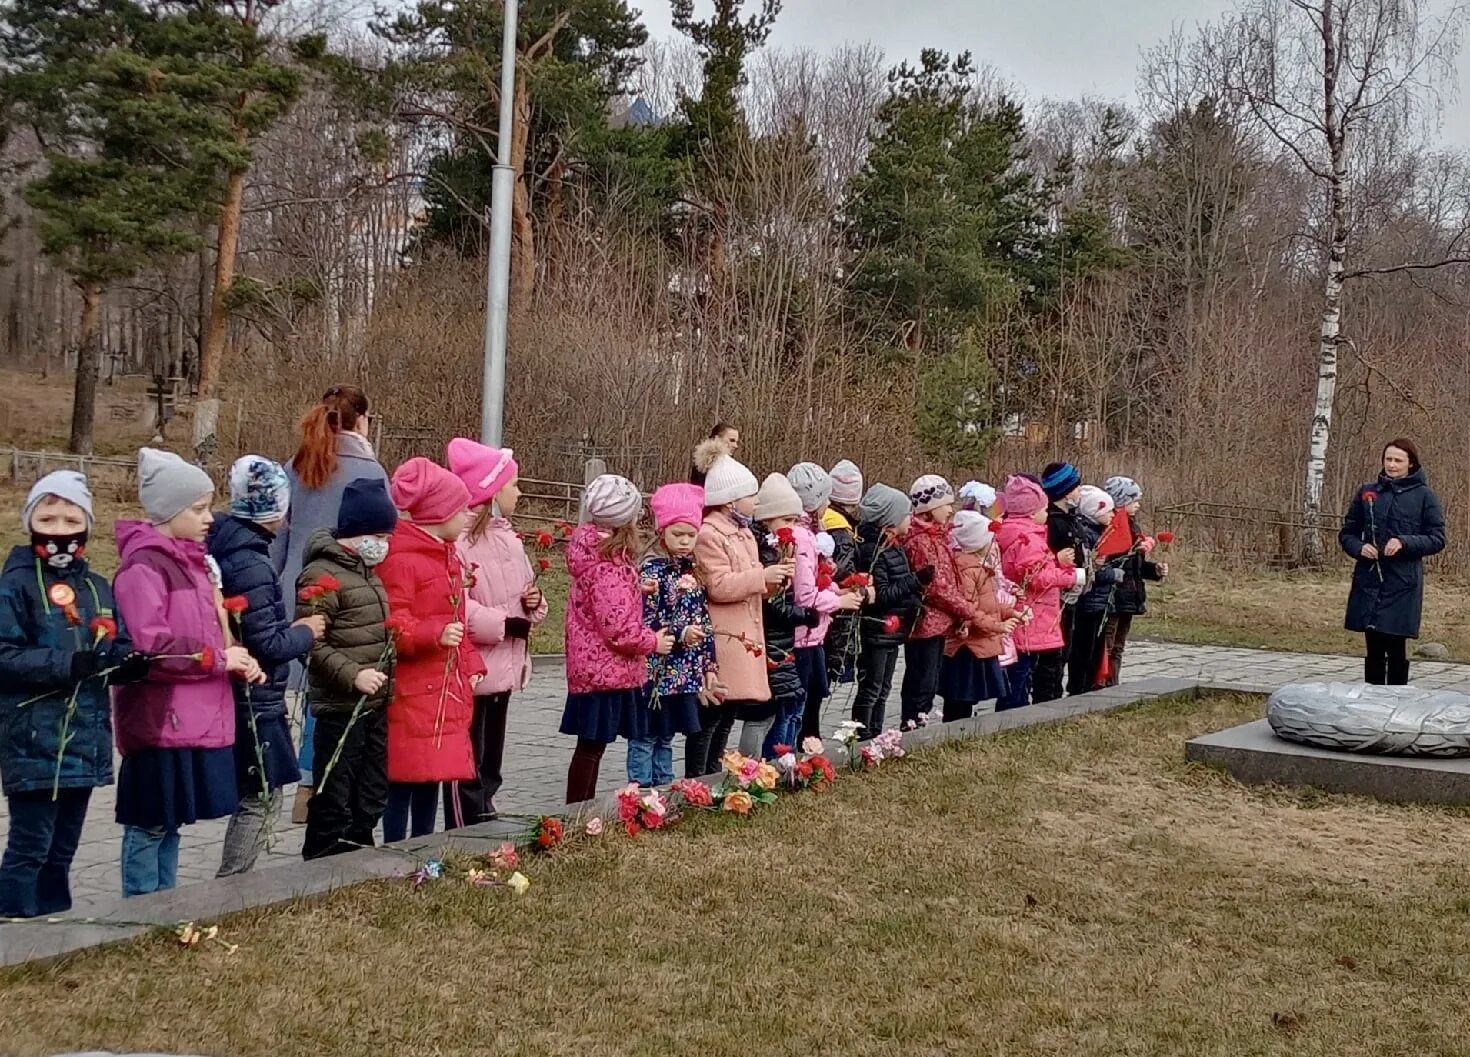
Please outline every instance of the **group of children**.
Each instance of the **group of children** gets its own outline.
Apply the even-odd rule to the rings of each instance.
[[[287,518],[292,490],[285,468],[261,456],[244,456],[230,468],[228,514],[215,519],[211,477],[172,453],[144,448],[139,455],[139,501],[146,517],[116,523],[120,568],[111,585],[86,565],[94,508],[83,475],[63,470],[37,481],[22,512],[30,543],[14,548],[0,575],[0,771],[11,820],[0,871],[0,918],[54,914],[70,908],[68,876],[93,788],[111,783],[115,727],[123,893],[133,896],[174,886],[181,826],[229,816],[220,876],[251,869],[279,811],[281,789],[300,780],[285,692],[292,663],[304,663],[315,768],[302,854],[308,859],[372,845],[380,822],[386,842],[433,831],[442,789],[448,826],[494,819],[509,700],[530,679],[529,636],[548,608],[520,536],[510,524],[520,497],[514,453],[455,438],[442,465],[421,457],[404,462],[388,480],[357,479],[344,490],[334,526],[310,537],[296,583],[282,586],[270,543]],[[832,684],[852,683],[851,714],[866,739],[882,731],[900,648],[906,658],[900,705],[905,726],[928,719],[939,696],[944,720],[967,717],[985,700],[1012,708],[1073,693],[1115,683],[1132,617],[1144,610],[1144,582],[1167,573],[1135,522],[1142,491],[1126,477],[1088,488],[1068,463],[1008,479],[1003,491],[921,476],[906,493],[879,483],[865,489],[857,466],[803,463],[759,481],[718,437],[695,450],[695,483],[666,484],[651,495],[652,543],[642,538],[643,496],[628,479],[604,474],[586,488],[580,522],[567,539],[566,700],[560,731],[577,739],[566,779],[568,803],[593,798],[606,745],[626,738],[628,780],[648,787],[673,781],[673,738],[684,735],[686,777],[717,772],[738,719],[740,751],[770,757],[817,733]]]

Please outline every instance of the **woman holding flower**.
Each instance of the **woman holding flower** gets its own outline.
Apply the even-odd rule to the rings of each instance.
[[[1416,445],[1405,437],[1391,440],[1382,452],[1382,468],[1377,481],[1359,488],[1344,519],[1338,539],[1343,550],[1356,561],[1344,627],[1366,635],[1365,682],[1378,685],[1404,685],[1408,683],[1407,640],[1419,635],[1423,596],[1423,559],[1443,551],[1446,540],[1441,502],[1428,485]]]

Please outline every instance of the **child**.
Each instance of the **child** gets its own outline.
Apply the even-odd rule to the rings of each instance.
[[[797,604],[792,579],[764,597],[762,618],[767,677],[771,692],[770,705],[752,711],[742,729],[740,751],[751,756],[773,758],[775,745],[796,746],[805,706],[805,690],[796,659],[796,634],[814,628],[823,616],[816,608]],[[755,516],[762,529],[758,537],[758,555],[762,565],[769,568],[796,561],[796,527],[802,512],[801,500],[784,475],[771,474],[763,481],[756,498]]]
[[[646,557],[639,572],[644,586],[643,623],[652,630],[667,628],[673,637],[673,650],[666,656],[649,658],[647,691],[633,710],[628,737],[627,775],[629,782],[648,787],[667,785],[674,780],[672,743],[675,734],[698,734],[701,697],[714,693],[715,660],[713,630],[702,586],[695,575],[694,548],[702,518],[704,495],[701,486],[675,483],[662,486],[649,500],[657,535],[653,553]]]
[[[154,658],[144,680],[117,688],[114,698],[117,741],[122,757],[116,801],[116,821],[125,827],[122,844],[122,889],[125,897],[173,888],[176,882],[180,827],[197,821],[232,816],[240,800],[234,764],[235,712],[230,674],[260,685],[266,677],[245,647],[229,645],[217,568],[203,545],[212,520],[213,483],[205,471],[168,452],[143,447],[139,454],[138,481],[145,521],[118,521],[115,528],[121,563],[113,586],[118,610],[138,650]]]
[[[793,746],[806,737],[820,736],[821,709],[830,691],[826,645],[835,615],[855,613],[865,595],[841,590],[837,585],[842,575],[851,575],[855,562],[850,552],[855,548],[850,526],[845,530],[846,573],[841,574],[835,559],[838,547],[836,535],[823,530],[834,485],[831,476],[817,464],[806,462],[793,465],[786,478],[800,499],[803,515],[793,527],[795,560],[794,571],[794,602],[799,606],[816,610],[820,620],[812,627],[798,626],[795,633],[795,663],[805,700],[800,726],[787,730],[775,741]],[[819,553],[819,532],[831,546],[831,560]],[[849,524],[839,513],[841,525]]]
[[[1114,605],[1117,587],[1123,579],[1121,566],[1106,561],[1098,552],[1099,542],[1110,542],[1113,535],[1114,502],[1106,492],[1088,484],[1078,491],[1077,511],[1083,534],[1083,541],[1086,552],[1093,555],[1094,572],[1090,586],[1077,603],[1069,652],[1067,692],[1073,696],[1089,692],[1094,689],[1100,674],[1106,674],[1102,660],[1105,652],[1104,625]]]
[[[983,482],[969,481],[958,490],[958,510],[976,512],[989,517],[995,513],[997,495],[993,487]]]
[[[696,562],[707,592],[721,683],[726,687],[726,703],[703,708],[700,715],[701,731],[686,742],[686,774],[693,778],[718,771],[735,717],[754,717],[773,708],[763,649],[762,598],[790,581],[795,566],[789,560],[763,569],[751,528],[758,486],[754,475],[717,442],[707,441],[694,450],[695,463],[705,474],[705,510],[695,549]]]
[[[859,570],[873,577],[871,601],[862,611],[857,686],[852,708],[852,719],[862,725],[861,737],[867,739],[881,733],[900,646],[904,642],[920,607],[923,582],[912,570],[900,542],[911,526],[911,503],[907,495],[887,485],[875,484],[867,491],[859,507],[858,550],[857,559]]]
[[[832,487],[829,506],[817,524],[832,538],[833,580],[839,585],[857,571],[857,542],[855,529],[858,522],[857,508],[864,493],[862,472],[849,460],[841,460],[829,470]],[[854,678],[856,631],[854,623],[860,619],[854,611],[835,614],[825,639],[826,660],[829,682],[851,683]],[[819,735],[819,730],[812,729],[810,735]]]
[[[312,647],[307,666],[309,695],[315,720],[313,742],[317,787],[307,806],[308,817],[302,853],[307,860],[373,846],[375,829],[386,807],[388,792],[386,707],[392,695],[395,657],[388,596],[375,568],[386,558],[398,515],[383,481],[373,478],[353,480],[344,491],[335,530],[319,529],[308,542],[297,588],[297,617],[320,614],[326,618],[325,636]]]
[[[325,619],[317,613],[291,624],[269,551],[274,534],[283,524],[290,500],[289,478],[281,465],[259,456],[246,455],[230,467],[230,516],[213,523],[206,547],[220,570],[223,594],[244,601],[245,609],[231,617],[233,638],[246,648],[262,667],[266,680],[259,686],[235,683],[235,766],[238,802],[226,831],[219,877],[250,871],[280,811],[280,790],[301,778],[284,700],[292,661],[302,660],[325,629]]]
[[[572,580],[566,614],[566,667],[568,694],[560,726],[560,732],[578,738],[568,771],[567,804],[589,801],[596,795],[598,773],[606,745],[628,731],[647,676],[646,657],[655,653],[667,657],[675,641],[668,629],[654,630],[643,625],[643,598],[635,564],[641,545],[637,528],[643,501],[636,487],[623,477],[605,474],[592,481],[585,490],[583,508],[586,522],[578,526],[568,543],[566,561]]]
[[[971,717],[978,702],[1005,697],[1007,689],[1006,677],[999,661],[1003,638],[1023,621],[1014,604],[1001,602],[997,596],[997,576],[990,558],[994,542],[988,515],[977,511],[959,511],[953,518],[951,532],[959,589],[976,614],[972,621],[952,627],[945,641],[945,656],[938,689],[944,700],[943,717],[945,722]]]
[[[901,689],[902,726],[911,727],[932,710],[945,650],[947,636],[959,626],[976,620],[980,616],[959,588],[954,553],[950,546],[948,524],[954,512],[955,497],[951,485],[942,477],[927,474],[914,481],[909,495],[913,511],[910,528],[903,538],[903,547],[911,568],[925,578],[922,609],[904,648],[905,671]]]
[[[409,619],[395,640],[397,662],[392,696],[387,707],[387,730],[389,795],[383,818],[383,841],[390,843],[433,833],[438,810],[439,784],[473,779],[477,774],[470,733],[473,710],[473,687],[485,673],[485,664],[465,633],[466,568],[455,545],[468,524],[469,489],[457,476],[426,458],[416,456],[399,466],[390,480],[390,494],[400,516],[390,542],[388,556],[378,569],[392,613]]]
[[[1077,568],[1085,573],[1080,585],[1063,593],[1057,629],[1062,638],[1062,648],[1058,651],[1048,651],[1038,656],[1033,674],[1035,703],[1061,698],[1064,690],[1068,647],[1077,602],[1086,586],[1086,577],[1091,569],[1091,558],[1085,551],[1084,533],[1075,513],[1076,496],[1082,482],[1080,472],[1070,462],[1058,462],[1047,465],[1039,481],[1048,501],[1046,524],[1048,548],[1055,554],[1071,550]]]
[[[1048,499],[1036,480],[1017,474],[1006,481],[1004,496],[1005,515],[995,541],[1001,552],[1001,569],[1005,577],[1017,585],[1018,602],[1032,613],[1031,621],[1011,631],[1019,656],[1008,674],[1008,694],[997,703],[997,712],[1030,704],[1032,674],[1043,660],[1060,668],[1056,654],[1064,653],[1061,590],[1079,588],[1085,581],[1085,571],[1073,567],[1074,553],[1069,547],[1056,554],[1049,549],[1047,539]]]
[[[9,832],[0,871],[0,918],[62,914],[71,908],[69,869],[78,846],[92,790],[113,782],[109,686],[145,675],[147,659],[132,653],[126,630],[115,614],[110,584],[89,569],[83,553],[93,525],[92,498],[83,474],[63,469],[44,476],[31,488],[20,518],[31,542],[13,547],[0,578],[0,726],[7,734],[0,742],[0,778],[8,804]],[[60,739],[65,724],[69,740],[63,748]]]
[[[1127,477],[1115,476],[1105,480],[1104,488],[1115,502],[1115,517],[1112,531],[1099,547],[1099,554],[1120,566],[1123,578],[1116,590],[1114,602],[1108,617],[1103,635],[1108,660],[1104,679],[1098,681],[1101,687],[1117,685],[1124,653],[1133,618],[1146,613],[1146,581],[1161,581],[1167,576],[1168,564],[1149,560],[1155,542],[1139,529],[1137,520],[1143,493],[1135,481]]]
[[[471,573],[466,605],[468,635],[488,670],[476,687],[470,736],[477,777],[456,783],[445,799],[446,829],[496,819],[494,797],[503,784],[502,769],[510,694],[528,686],[532,671],[528,643],[532,629],[546,618],[547,605],[520,538],[508,519],[515,513],[520,495],[517,464],[510,449],[490,448],[465,438],[454,438],[447,447],[448,466],[469,489],[473,521],[458,543],[459,554]]]

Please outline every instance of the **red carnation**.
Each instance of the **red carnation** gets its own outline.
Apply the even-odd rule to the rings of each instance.
[[[548,817],[541,820],[536,839],[537,846],[543,850],[551,850],[561,844],[563,839],[563,825],[558,819]]]
[[[777,662],[768,658],[766,663],[767,671],[775,671],[779,666]]]
[[[870,586],[871,582],[871,578],[867,574],[861,573],[854,573],[840,581],[840,586],[845,589],[861,589]]]
[[[544,573],[550,570],[551,566],[551,561],[545,558],[541,558],[537,560],[537,565],[540,572]]]
[[[298,593],[298,599],[303,602],[308,602],[313,601],[326,593],[325,589],[318,584],[312,584],[301,589]]]
[[[535,534],[535,541],[538,547],[549,548],[554,544],[554,537],[552,533],[542,529]]]
[[[783,744],[775,744],[772,751],[774,757],[779,757],[793,753],[793,747]]]
[[[385,620],[385,628],[395,636],[400,637],[407,635],[411,631],[413,624],[412,618],[406,613],[394,613]]]
[[[890,634],[895,634],[902,628],[902,620],[898,615],[894,614],[885,618],[883,622],[883,628],[885,633]]]
[[[795,542],[794,530],[789,526],[778,529],[775,535],[779,544],[784,547],[794,546]]]
[[[340,580],[333,575],[329,574],[324,574],[317,579],[315,583],[321,588],[323,593],[329,593],[338,591],[342,587]]]
[[[211,670],[214,668],[215,656],[215,652],[212,647],[205,646],[196,657],[202,669]]]
[[[243,596],[232,596],[224,599],[222,603],[223,608],[227,613],[238,614],[243,613],[248,607],[247,599]]]
[[[832,576],[825,570],[820,570],[817,575],[816,580],[816,586],[817,590],[822,591],[828,590],[833,584]]]
[[[109,617],[99,616],[91,620],[89,627],[95,638],[110,640],[116,638],[119,630],[116,621]]]
[[[1365,489],[1362,493],[1362,499],[1371,504],[1376,502],[1377,496],[1376,492],[1370,489]]]
[[[1173,533],[1168,531],[1164,531],[1157,534],[1157,541],[1162,544],[1172,544],[1175,540],[1177,536]]]
[[[988,528],[991,533],[994,534],[998,533],[1002,527],[1002,522],[999,520],[993,520],[989,522]]]

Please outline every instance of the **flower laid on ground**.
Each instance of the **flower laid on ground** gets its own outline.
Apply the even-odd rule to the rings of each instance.
[[[538,547],[549,548],[554,544],[554,536],[550,531],[544,530],[540,530],[535,535],[535,541]]]
[[[779,773],[776,767],[769,763],[759,762],[753,784],[763,790],[774,790],[779,778]]]
[[[429,860],[421,865],[411,876],[412,885],[416,890],[431,880],[438,880],[443,876],[444,866],[441,860]]]
[[[748,815],[754,807],[754,800],[750,793],[744,790],[737,789],[725,793],[722,798],[721,805],[723,810],[741,815]]]
[[[531,885],[530,879],[520,872],[515,872],[507,879],[506,884],[516,896],[520,896],[524,895]]]
[[[513,843],[508,841],[502,843],[496,851],[486,854],[485,859],[490,868],[503,871],[508,870],[515,870],[519,864],[519,856]]]
[[[562,843],[564,836],[563,822],[554,817],[543,817],[539,822],[535,839],[535,847],[544,851],[551,851]]]
[[[902,733],[896,729],[889,729],[874,737],[865,748],[871,749],[876,758],[873,761],[874,765],[884,759],[896,759],[903,758],[906,754],[902,741]]]
[[[586,835],[590,837],[598,837],[602,835],[604,831],[604,823],[602,818],[598,817],[593,817],[586,822],[585,829]]]
[[[821,738],[814,736],[810,736],[803,740],[800,747],[802,752],[807,755],[814,755],[824,752],[825,745]]]
[[[223,948],[227,954],[234,954],[238,949],[238,945],[226,942],[220,936],[218,926],[210,926],[203,928],[197,927],[194,922],[190,921],[181,924],[175,928],[174,933],[180,944],[186,947],[193,947],[203,942],[213,943]]]
[[[635,783],[630,783],[618,793],[619,818],[630,836],[636,836],[641,830],[660,829],[671,821],[668,803],[662,794],[656,790],[643,790]]]
[[[713,794],[710,788],[702,782],[695,779],[677,779],[670,787],[670,792],[681,800],[686,805],[697,808],[708,808],[713,806],[714,800]]]

